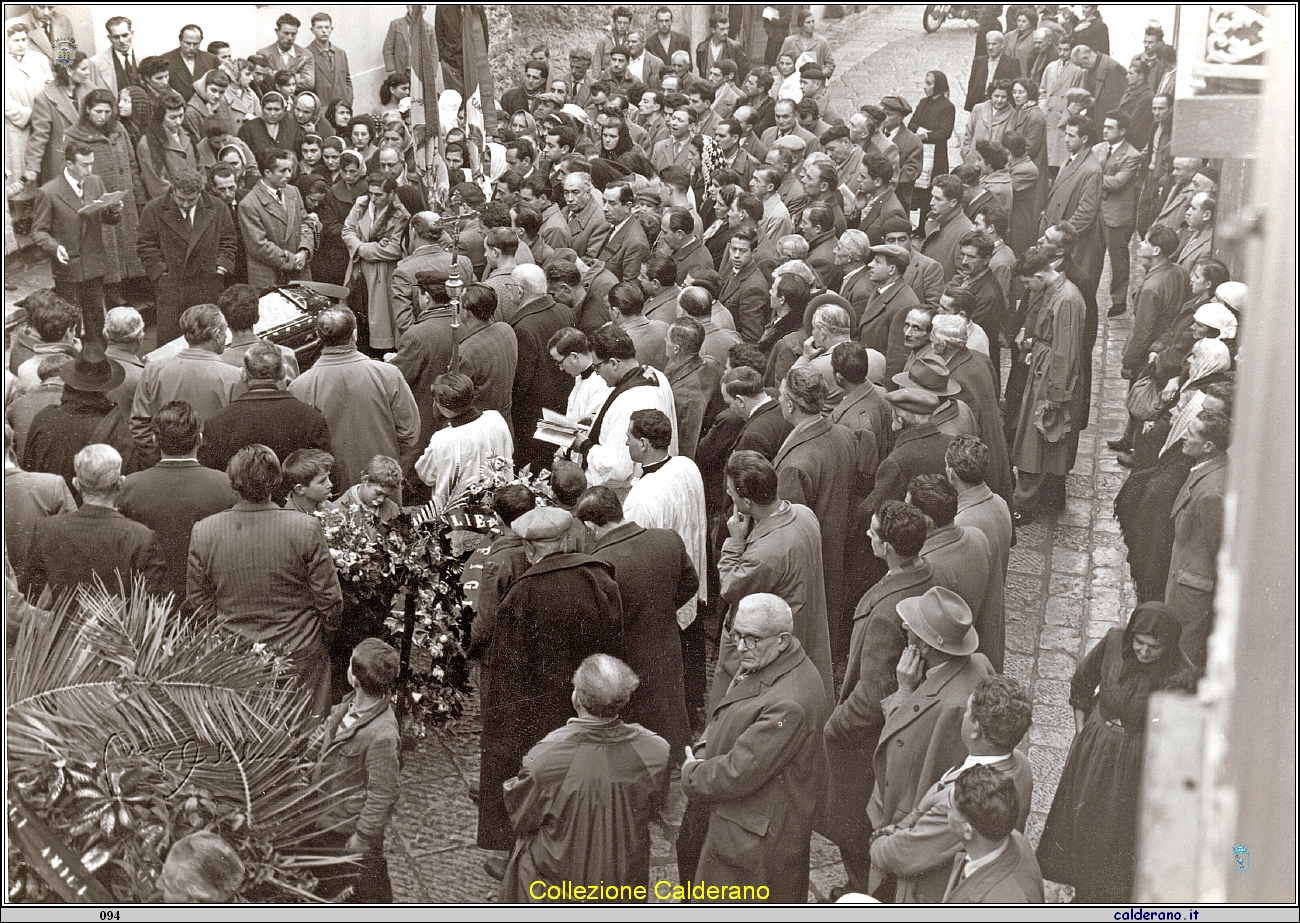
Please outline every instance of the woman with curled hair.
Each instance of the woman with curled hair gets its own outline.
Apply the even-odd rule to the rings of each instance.
[[[63,170],[66,131],[79,122],[81,105],[87,94],[93,89],[91,67],[86,52],[77,51],[69,64],[55,64],[53,68],[53,81],[45,86],[32,100],[30,120],[31,132],[26,151],[23,178],[29,183],[43,184],[57,177]]]
[[[126,280],[143,276],[144,270],[136,250],[139,211],[144,203],[137,201],[136,190],[144,191],[134,147],[129,135],[119,122],[117,99],[110,91],[96,87],[82,99],[79,121],[67,129],[66,138],[87,145],[96,155],[91,171],[103,181],[106,192],[121,192],[125,193],[121,221],[114,225],[103,225],[105,260],[104,284],[109,288],[108,297],[113,305],[123,303],[118,285]]]
[[[382,83],[378,93],[380,105],[384,109],[395,108],[403,99],[410,96],[411,79],[406,72],[396,72],[388,75]]]
[[[1038,168],[1038,177],[1032,197],[1039,212],[1045,204],[1049,188],[1048,180],[1047,117],[1039,102],[1040,91],[1036,82],[1025,77],[1017,77],[1012,82],[1011,98],[1014,111],[1006,131],[1018,133],[1024,140],[1024,155]]]
[[[1003,133],[1010,127],[1015,111],[1011,103],[1013,86],[1011,81],[1003,79],[995,82],[990,90],[988,99],[976,105],[971,112],[963,137],[961,150],[964,163],[973,162],[975,146],[979,140],[1000,141]]]
[[[350,141],[352,148],[360,155],[366,166],[366,175],[377,170],[378,160],[378,140],[379,132],[376,120],[368,114],[354,115],[348,124],[345,138]]]
[[[410,216],[397,197],[397,179],[374,172],[367,179],[368,194],[357,199],[344,223],[341,236],[350,258],[343,285],[351,287],[350,303],[359,320],[358,350],[381,352],[396,349],[397,327],[395,311],[391,299],[392,276],[401,257]]]
[[[715,266],[728,266],[729,245],[734,228],[728,220],[728,215],[735,200],[743,191],[739,185],[728,184],[720,187],[713,199],[712,211],[715,217],[705,232],[703,239],[704,244],[711,256]]]
[[[325,121],[331,126],[335,135],[344,138],[348,138],[348,126],[353,116],[352,106],[345,99],[339,99],[332,103],[324,114]]]
[[[1162,602],[1146,602],[1135,608],[1126,628],[1112,628],[1081,661],[1070,683],[1070,699],[1076,731],[1036,853],[1044,878],[1073,886],[1079,903],[1125,903],[1132,899],[1136,838],[1149,698],[1162,690],[1189,690],[1195,688],[1195,671],[1180,647],[1182,628],[1177,612]]]

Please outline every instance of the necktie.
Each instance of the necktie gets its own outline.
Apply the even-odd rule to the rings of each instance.
[[[43,25],[43,29],[52,48],[53,45],[52,19],[47,21]]]

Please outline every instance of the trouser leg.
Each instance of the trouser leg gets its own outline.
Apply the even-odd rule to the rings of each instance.
[[[1102,222],[1102,226],[1106,247],[1111,263],[1111,275],[1110,292],[1114,311],[1127,307],[1130,264],[1129,243],[1133,233],[1133,226],[1111,227]]]

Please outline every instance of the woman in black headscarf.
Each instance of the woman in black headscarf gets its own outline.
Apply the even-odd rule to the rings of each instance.
[[[955,106],[949,98],[949,82],[945,73],[939,69],[926,72],[924,80],[924,96],[918,102],[908,127],[923,141],[923,162],[930,166],[917,180],[911,203],[921,209],[917,227],[924,229],[930,206],[930,192],[934,178],[949,172],[948,143],[955,126]]]
[[[347,266],[349,255],[341,236],[345,215],[340,200],[333,195],[326,179],[312,172],[298,177],[293,183],[302,196],[305,211],[318,217],[322,224],[313,257],[313,280],[342,285]]]
[[[1138,605],[1125,629],[1113,628],[1082,660],[1071,681],[1070,703],[1074,710],[1076,731],[1036,855],[1044,878],[1074,886],[1077,903],[1124,903],[1131,899],[1134,874],[1135,844],[1149,696],[1155,691],[1194,688],[1195,672],[1179,647],[1182,629],[1173,608],[1157,601]]]

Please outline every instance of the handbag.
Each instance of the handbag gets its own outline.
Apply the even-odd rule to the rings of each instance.
[[[1146,422],[1155,420],[1166,410],[1168,406],[1161,396],[1162,388],[1152,375],[1144,374],[1131,385],[1127,399],[1127,408],[1132,418]]]

